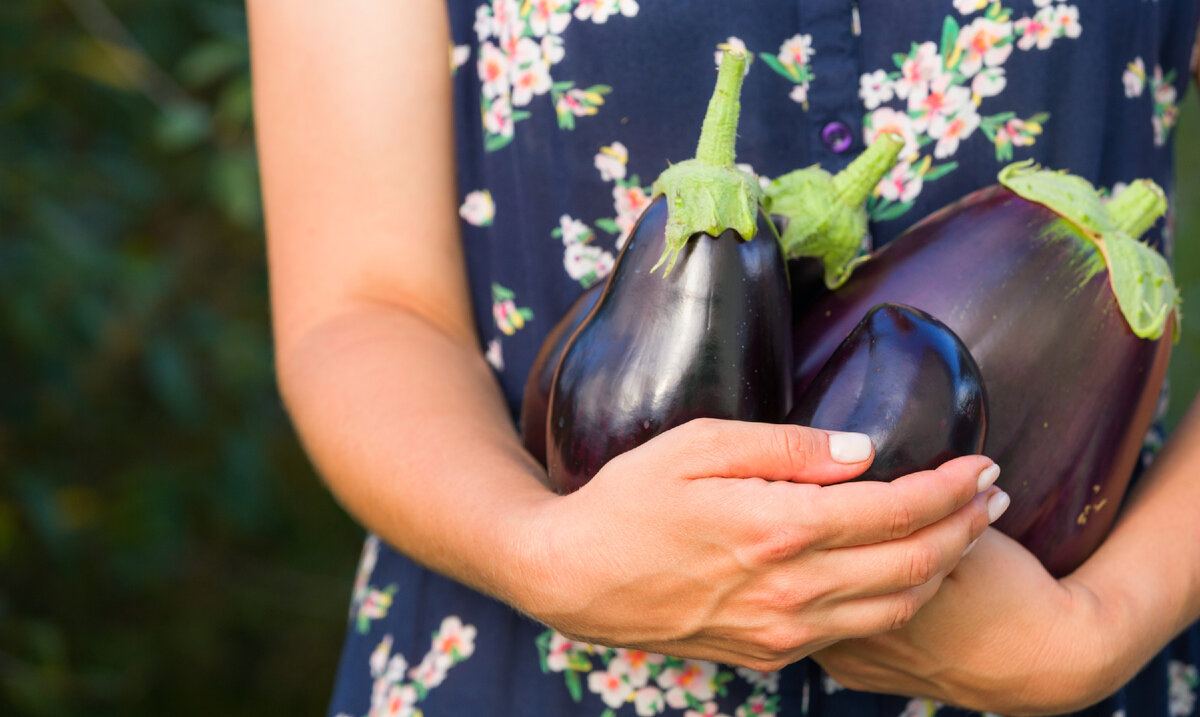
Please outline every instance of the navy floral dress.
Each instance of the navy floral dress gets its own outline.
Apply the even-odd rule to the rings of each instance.
[[[1150,177],[1169,190],[1173,185],[1172,135],[1200,13],[1199,0],[464,0],[449,0],[462,228],[479,339],[516,420],[525,376],[544,336],[578,293],[606,276],[632,225],[649,201],[650,183],[670,162],[692,157],[720,51],[742,48],[755,54],[746,78],[737,157],[764,178],[814,163],[838,171],[885,129],[906,138],[902,160],[878,186],[869,204],[872,240],[879,246],[931,211],[993,181],[1009,161],[1028,158],[1081,175],[1114,194],[1133,178]],[[330,715],[708,716],[807,715],[906,717],[964,714],[931,701],[858,693],[844,689],[807,659],[775,674],[573,642],[501,604],[417,565],[368,536],[353,590],[348,633]],[[1200,632],[1193,627],[1159,654],[1131,684],[1083,714],[1110,717],[1184,716],[1196,713]],[[1170,252],[1170,220],[1153,229],[1152,241]]]

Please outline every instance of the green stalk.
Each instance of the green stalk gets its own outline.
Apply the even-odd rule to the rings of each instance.
[[[881,135],[860,155],[848,166],[833,177],[834,190],[838,199],[843,205],[853,208],[863,204],[871,194],[878,183],[896,163],[900,153],[905,145],[903,139],[896,134],[890,132]]]
[[[1139,179],[1128,185],[1126,189],[1108,202],[1107,208],[1118,229],[1134,238],[1138,238],[1151,228],[1167,209],[1167,202],[1163,190],[1153,181],[1146,179]]]
[[[724,168],[734,167],[736,134],[740,111],[740,94],[743,82],[746,55],[739,52],[724,52],[715,88],[709,102],[696,152],[696,161]]]

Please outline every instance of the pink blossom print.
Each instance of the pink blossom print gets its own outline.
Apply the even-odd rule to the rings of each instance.
[[[492,283],[493,315],[497,328],[504,334],[511,336],[524,327],[527,322],[533,320],[533,311],[524,307],[518,307],[515,302],[515,295],[511,290],[496,283]]]

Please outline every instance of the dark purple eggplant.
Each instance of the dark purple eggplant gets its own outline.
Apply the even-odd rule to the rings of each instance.
[[[802,392],[868,308],[884,302],[906,303],[938,317],[962,339],[979,366],[990,396],[988,435],[984,451],[1004,469],[999,482],[1013,502],[996,526],[1025,545],[1057,576],[1071,572],[1103,541],[1121,502],[1165,375],[1177,295],[1165,259],[1136,240],[1166,208],[1162,193],[1150,182],[1136,182],[1105,207],[1084,179],[1012,165],[1001,173],[1002,184],[982,189],[924,219],[863,264],[843,287],[826,295],[796,321],[793,334],[797,356],[796,387]]]
[[[701,133],[696,158],[669,167],[654,184],[655,198],[634,227],[596,305],[568,341],[553,378],[546,429],[547,466],[551,483],[560,493],[578,489],[611,459],[676,426],[698,417],[779,422],[786,416],[791,402],[791,316],[785,265],[777,231],[759,207],[761,192],[756,180],[734,167],[734,145],[745,54],[726,51]]]
[[[841,172],[831,175],[816,165],[788,173],[771,182],[764,195],[764,208],[768,208],[773,223],[778,227],[787,263],[793,307],[806,307],[829,287],[836,287],[858,256],[866,229],[865,201],[873,188],[894,164],[904,142],[885,134]],[[546,419],[553,377],[568,340],[595,306],[604,286],[602,281],[580,295],[546,337],[532,365],[523,393],[520,425],[525,448],[540,462],[545,464]]]
[[[899,304],[883,304],[872,308],[832,355],[794,406],[786,422],[829,430],[865,433],[871,437],[876,452],[870,468],[856,479],[889,481],[906,474],[932,469],[956,457],[981,453],[987,429],[987,399],[979,368],[959,338],[941,322],[923,311]]]

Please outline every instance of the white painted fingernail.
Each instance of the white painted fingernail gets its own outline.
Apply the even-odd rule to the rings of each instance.
[[[996,521],[1009,507],[1011,500],[1008,494],[1002,491],[998,491],[997,493],[988,498],[987,507],[989,519],[989,523]]]
[[[831,459],[836,462],[845,464],[862,462],[870,457],[872,450],[872,443],[870,438],[867,434],[846,432],[848,433],[829,433],[829,447]]]
[[[966,548],[961,555],[964,557],[973,549],[978,542],[979,538],[974,539]]]
[[[993,463],[982,471],[979,474],[977,482],[977,493],[985,490],[994,484],[1000,473],[1000,468],[997,464]]]

